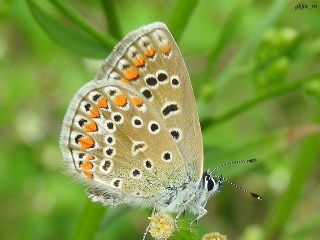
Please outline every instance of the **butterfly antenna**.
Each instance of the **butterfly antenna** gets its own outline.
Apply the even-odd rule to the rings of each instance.
[[[227,179],[221,175],[220,178],[221,179],[225,181],[234,187],[243,192],[246,194],[250,195],[254,198],[258,200],[262,200],[262,197],[256,193],[250,192],[243,188],[239,186]]]
[[[253,159],[245,160],[241,160],[235,161],[224,163],[215,167],[211,172],[212,173],[218,169],[223,167],[235,164],[236,164],[251,163],[249,164],[253,163],[256,163],[257,161],[254,157]]]

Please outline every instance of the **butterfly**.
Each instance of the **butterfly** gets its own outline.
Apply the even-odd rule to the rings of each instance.
[[[74,96],[64,117],[60,139],[60,144],[66,166],[73,175],[87,184],[87,192],[92,201],[96,201],[108,206],[128,205],[152,208],[158,211],[177,213],[176,220],[186,209],[197,216],[191,225],[207,213],[205,206],[209,198],[219,191],[225,178],[214,175],[213,171],[203,171],[203,147],[201,130],[193,92],[188,72],[180,51],[165,23],[156,22],[141,27],[125,36],[104,62],[94,79],[83,86]]]

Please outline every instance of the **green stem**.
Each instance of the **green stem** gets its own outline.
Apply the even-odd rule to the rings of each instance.
[[[215,125],[226,121],[248,110],[254,106],[258,105],[260,103],[270,99],[274,97],[282,95],[289,92],[297,89],[301,87],[307,83],[310,82],[316,78],[320,78],[320,72],[319,72],[312,74],[302,79],[291,82],[285,83],[281,85],[267,91],[263,93],[258,95],[252,99],[245,102],[221,115],[217,117],[210,117],[204,118],[201,122],[202,129],[204,129],[212,125]]]
[[[96,203],[92,203],[92,202],[88,200],[85,206],[82,211],[81,215],[77,219],[79,220],[76,224],[76,226],[69,239],[72,240],[82,240],[93,239],[93,238],[102,219],[104,215],[105,211],[106,208],[104,207],[100,204]]]
[[[287,1],[281,0],[275,0],[274,2],[266,13],[265,17],[261,17],[262,21],[256,28],[251,35],[238,51],[236,56],[233,58],[228,66],[219,77],[216,82],[216,91],[218,91],[225,86],[228,82],[233,76],[238,68],[238,67],[244,60],[246,58],[254,51],[260,40],[262,34],[265,30],[268,27],[277,20],[281,16],[284,9],[287,4]]]
[[[279,239],[285,226],[288,219],[292,210],[299,200],[304,183],[308,178],[310,172],[313,166],[317,160],[319,155],[319,149],[320,139],[318,134],[309,137],[303,141],[300,147],[300,151],[298,155],[294,166],[291,173],[292,178],[287,189],[277,201],[276,201],[272,210],[267,218],[265,230],[265,239]]]
[[[114,0],[100,0],[103,8],[106,19],[106,22],[108,30],[113,37],[117,39],[121,39],[121,33],[119,24],[117,16],[115,9]]]
[[[179,41],[186,26],[199,0],[178,0],[175,6],[168,24],[170,30],[174,37],[177,42]]]
[[[207,63],[204,71],[202,75],[202,85],[209,81],[214,71],[215,63],[216,63],[218,58],[222,51],[225,47],[230,41],[234,35],[237,29],[242,17],[242,8],[238,6],[236,6],[229,15],[221,29],[221,33],[220,33],[218,38],[211,50],[208,56]]]
[[[311,213],[309,217],[301,222],[302,221],[298,221],[298,223],[292,224],[293,225],[289,227],[288,232],[286,235],[286,239],[303,239],[311,233],[318,233],[318,237],[320,233],[319,227],[320,217],[320,216],[316,211],[312,213]]]
[[[115,39],[111,36],[107,36],[101,33],[95,29],[73,9],[66,4],[67,3],[60,1],[62,0],[50,0],[51,3],[58,9],[70,20],[80,28],[84,31],[91,35],[92,37],[96,39],[107,47],[112,49],[116,43],[116,39]]]

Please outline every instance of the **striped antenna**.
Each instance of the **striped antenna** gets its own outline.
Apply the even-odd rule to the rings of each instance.
[[[254,157],[253,159],[245,160],[241,160],[235,161],[224,163],[215,167],[211,172],[212,173],[216,171],[217,169],[227,166],[235,164],[251,163],[249,164],[254,163],[258,162],[257,161]]]
[[[247,191],[247,190],[239,186],[227,179],[221,175],[220,178],[221,179],[222,179],[234,187],[243,192],[247,194],[252,196],[254,198],[258,200],[262,200],[262,197],[259,195],[255,193]]]

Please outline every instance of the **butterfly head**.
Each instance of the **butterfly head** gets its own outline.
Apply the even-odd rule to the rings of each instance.
[[[210,196],[220,191],[223,184],[223,178],[221,174],[221,176],[217,176],[212,173],[213,172],[207,171],[205,172],[204,172],[202,180],[203,182],[203,188],[208,194]]]
[[[226,182],[237,189],[245,193],[246,194],[250,195],[254,198],[259,200],[263,200],[261,196],[255,193],[249,191],[241,187],[222,176],[222,175],[218,176],[214,174],[217,169],[235,164],[240,164],[247,163],[251,164],[256,162],[256,159],[250,159],[248,160],[236,161],[224,163],[216,167],[210,172],[211,171],[206,171],[203,175],[202,180],[203,182],[202,187],[203,191],[207,191],[207,197],[209,197],[216,193],[220,191],[222,186],[223,182]]]

